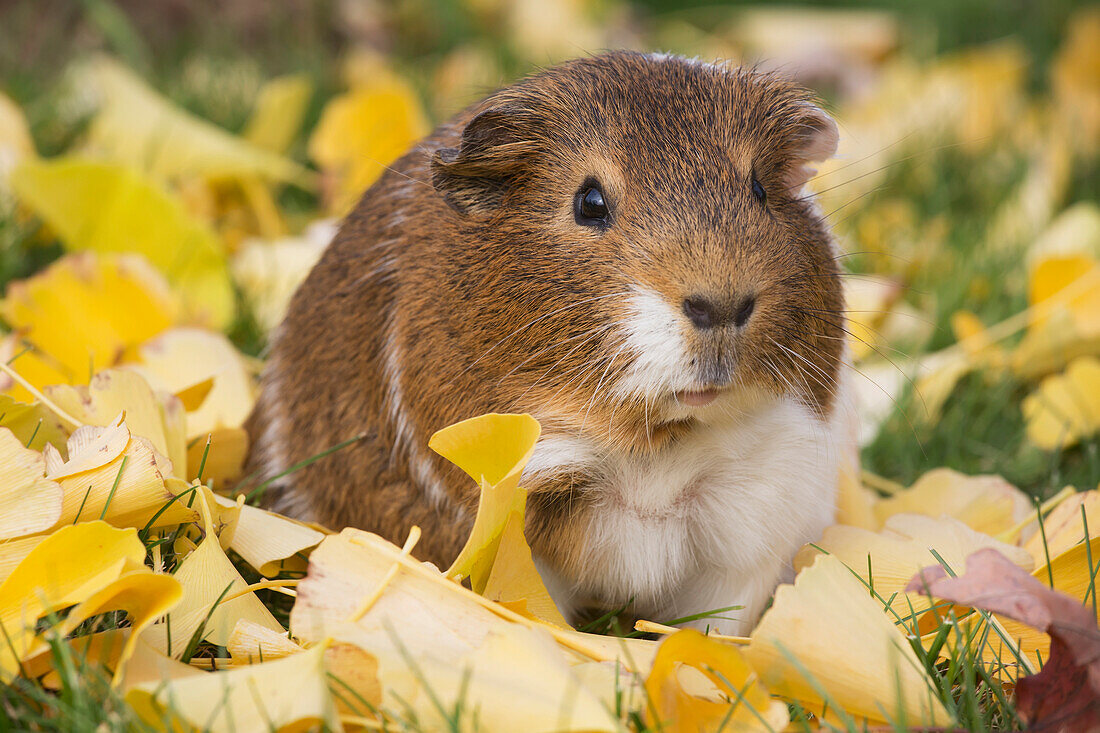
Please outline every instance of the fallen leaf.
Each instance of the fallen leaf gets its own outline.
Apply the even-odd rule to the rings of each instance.
[[[507,415],[489,414],[463,421],[435,433],[429,441],[429,447],[459,467],[481,486],[481,495],[473,528],[466,544],[445,575],[456,580],[468,578],[474,591],[492,599],[512,604],[518,604],[535,617],[563,628],[570,628],[549,595],[534,563],[523,532],[527,491],[517,485],[541,431],[538,422],[529,415]]]
[[[1086,539],[1086,521],[1089,535],[1100,536],[1100,491],[1094,490],[1075,494],[1057,505],[1045,519],[1042,533],[1036,531],[1024,545],[1035,560],[1037,566],[1043,565]]]
[[[1048,634],[1051,639],[1050,653],[1040,673],[1020,678],[1016,685],[1016,711],[1032,730],[1069,731],[1095,730],[1100,728],[1100,632],[1093,609],[1083,606],[1079,599],[1051,590],[993,549],[984,549],[967,558],[965,574],[951,578],[940,565],[925,568],[913,578],[906,590],[925,591],[935,597],[1010,617]]]
[[[648,701],[646,713],[648,724],[656,729],[681,733],[727,730],[750,731],[773,731],[785,729],[789,721],[786,704],[771,699],[752,668],[737,648],[711,639],[694,630],[682,630],[667,637],[661,642],[651,671],[645,684]],[[711,688],[684,685],[684,667],[694,670],[703,675]]]
[[[106,58],[98,58],[84,66],[78,74],[82,84],[99,95],[100,105],[88,133],[87,147],[94,153],[147,172],[155,178],[173,178],[191,175],[228,178],[252,176],[310,187],[314,177],[301,166],[266,149],[256,146],[188,113],[161,96],[123,66]]]
[[[874,512],[878,521],[883,524],[894,514],[911,513],[937,517],[943,515],[954,517],[978,532],[994,536],[1011,529],[1027,517],[1034,507],[1026,495],[999,476],[989,475],[969,476],[948,468],[936,468],[925,473],[906,490],[876,502]]]
[[[338,216],[346,213],[370,185],[385,171],[387,166],[429,131],[429,125],[414,91],[401,79],[389,74],[333,98],[325,106],[308,142],[309,156],[323,169],[330,180],[327,209]]]
[[[321,220],[310,225],[300,237],[287,237],[271,241],[253,239],[246,242],[232,260],[231,269],[235,280],[241,289],[261,326],[269,331],[277,326],[282,320],[291,297],[317,261],[336,233],[336,224],[330,220]]]
[[[304,555],[324,539],[324,534],[299,522],[263,509],[245,504],[240,507],[240,514],[229,546],[260,574],[270,578],[285,570],[292,569],[305,570],[306,561]],[[283,562],[288,560],[297,560],[297,562]]]
[[[63,490],[59,484],[46,478],[46,463],[42,454],[25,448],[10,430],[0,427],[0,540],[13,538],[44,531],[54,525],[61,515]]]
[[[181,328],[166,331],[137,348],[137,369],[154,389],[175,393],[210,379],[213,383],[205,398],[195,409],[187,411],[187,438],[191,439],[211,433],[221,428],[239,428],[251,412],[255,398],[255,389],[249,372],[240,354],[224,335],[194,328]]]
[[[54,229],[69,249],[102,253],[139,253],[159,268],[178,289],[189,319],[221,328],[227,325],[233,316],[235,305],[222,244],[211,230],[188,214],[178,199],[137,172],[123,165],[78,158],[60,158],[46,161],[26,161],[13,172],[12,185],[20,201]],[[147,315],[138,311],[124,314],[132,321]]]
[[[329,692],[324,664],[324,645],[279,660],[177,679],[145,682],[130,688],[125,699],[151,726],[162,727],[165,721],[214,733],[259,730],[307,730],[322,726],[327,730],[341,730],[333,701]]]
[[[795,577],[794,585],[780,585],[771,607],[764,615],[743,652],[770,693],[797,701],[808,709],[820,712],[826,705],[833,714],[845,713],[872,721],[904,721],[911,726],[947,726],[952,720],[930,687],[931,683],[901,630],[895,626],[879,601],[875,600],[839,559],[823,554]]]
[[[239,619],[235,625],[227,641],[226,649],[237,664],[252,664],[270,661],[301,652],[304,648],[287,637],[287,633],[274,630],[246,619]]]
[[[64,449],[71,429],[51,410],[38,401],[28,404],[20,402],[7,395],[0,395],[0,426],[9,429],[16,437],[21,444],[34,451],[41,452],[46,444],[50,444],[57,448]]]
[[[1048,451],[1059,450],[1069,447],[1095,434],[1100,428],[1100,359],[1084,356],[1071,361],[1063,374],[1048,376],[1041,382],[1038,388],[1023,400],[1022,409],[1026,423],[1028,439],[1034,444]]]
[[[36,636],[36,624],[39,618],[85,601],[115,581],[124,573],[143,566],[145,550],[134,529],[116,529],[104,522],[94,521],[61,528],[32,549],[0,586],[0,625],[7,637],[6,643],[0,646],[0,670],[6,683],[18,672],[20,662],[32,649]]]
[[[143,637],[154,648],[175,658],[182,656],[192,636],[202,626],[201,640],[207,640],[219,646],[225,646],[236,624],[243,619],[280,633],[286,633],[254,592],[243,592],[248,586],[220,546],[213,522],[213,513],[205,493],[196,492],[196,502],[202,514],[205,536],[195,549],[186,556],[173,574],[183,587],[183,597],[164,623],[159,623],[147,629]]]
[[[168,460],[168,465],[159,467],[163,474],[184,474],[186,467],[186,440],[182,404],[172,395],[166,392],[156,393],[143,377],[129,369],[111,369],[96,374],[87,386],[56,385],[45,390],[46,395],[59,407],[86,425],[109,426],[120,413],[124,413],[128,429],[135,435],[148,440],[159,454]]]
[[[133,348],[179,321],[179,308],[164,279],[141,258],[129,255],[101,257],[85,253],[65,257],[31,278],[11,283],[0,307],[0,313],[11,327],[20,331],[39,353],[47,355],[48,362],[35,358],[38,353],[29,353],[16,359],[14,367],[37,388],[59,383],[84,384],[97,371],[116,364]],[[10,383],[2,384],[15,398],[27,400],[30,393]],[[81,329],[67,327],[74,313],[81,313]]]
[[[313,93],[313,85],[306,74],[296,74],[270,79],[260,90],[254,108],[243,133],[244,140],[259,148],[277,153],[285,152],[300,130],[308,106]]]
[[[893,620],[905,619],[904,628],[913,629],[915,615],[929,608],[928,597],[918,594],[908,595],[903,592],[913,574],[930,563],[938,562],[932,551],[936,552],[952,567],[960,567],[967,557],[980,548],[992,547],[1002,551],[1024,570],[1032,570],[1033,564],[1031,556],[1026,550],[999,542],[992,537],[975,531],[953,518],[944,516],[938,519],[912,514],[900,514],[889,517],[883,531],[877,532],[837,524],[826,528],[820,541],[799,551],[794,561],[796,572],[810,567],[822,550],[839,560],[874,590],[877,597],[889,602]]]

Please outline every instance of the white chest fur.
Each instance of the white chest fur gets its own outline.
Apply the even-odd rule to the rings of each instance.
[[[561,577],[539,563],[552,594],[564,612],[594,597],[609,602],[634,601],[636,610],[658,620],[669,620],[736,604],[744,607],[698,623],[730,633],[747,632],[802,544],[815,540],[833,519],[839,460],[845,441],[846,404],[842,400],[827,423],[791,399],[769,400],[736,417],[702,426],[689,437],[652,456],[642,457],[602,453],[583,440],[550,437],[540,442],[525,475],[583,468],[587,475],[597,477],[584,487],[595,507],[585,534],[584,563],[578,577]]]

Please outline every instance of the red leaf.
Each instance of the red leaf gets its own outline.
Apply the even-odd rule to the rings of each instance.
[[[1076,733],[1100,731],[1100,635],[1093,610],[1074,598],[1050,589],[993,549],[984,549],[968,556],[966,574],[951,578],[941,566],[926,567],[910,581],[905,591],[926,591],[937,598],[1007,616],[1046,633],[1051,637],[1050,657],[1039,674],[1021,678],[1017,685],[1017,712],[1032,731]]]

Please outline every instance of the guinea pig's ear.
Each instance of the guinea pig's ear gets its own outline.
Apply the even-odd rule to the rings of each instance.
[[[796,121],[795,140],[791,165],[786,174],[788,190],[797,191],[816,173],[816,169],[812,167],[812,163],[825,161],[834,155],[837,149],[839,137],[837,124],[832,117],[817,105],[806,103]]]
[[[458,148],[444,148],[434,154],[431,161],[432,183],[445,201],[460,214],[486,218],[499,208],[509,192],[520,180],[533,152],[533,142],[529,136],[524,134],[526,114],[522,111],[507,107],[493,107],[480,113],[466,125]]]

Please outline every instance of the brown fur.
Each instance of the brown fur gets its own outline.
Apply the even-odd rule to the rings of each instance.
[[[627,316],[621,295],[636,283],[663,294],[675,308],[690,295],[703,294],[725,310],[747,293],[756,297],[756,308],[746,328],[697,331],[691,338],[702,381],[719,386],[747,382],[777,393],[794,393],[822,416],[830,412],[843,335],[839,279],[827,229],[813,208],[793,191],[829,123],[805,92],[774,76],[687,62],[660,62],[639,54],[615,53],[569,62],[498,92],[442,126],[394,165],[364,196],[294,298],[272,345],[262,396],[249,424],[256,442],[251,469],[270,475],[362,432],[364,439],[276,483],[268,495],[275,507],[335,527],[354,524],[400,543],[413,523],[426,530],[416,554],[444,566],[453,559],[469,531],[477,501],[477,486],[425,447],[433,430],[485,412],[531,412],[542,422],[544,435],[585,435],[610,450],[652,452],[671,440],[691,440],[692,422],[651,423],[643,399],[617,402],[598,396],[632,360],[613,324]],[[586,476],[569,474],[530,486],[528,536],[536,553],[564,572],[583,560]],[[575,223],[572,200],[588,177],[600,180],[612,213],[606,232]],[[765,206],[751,194],[754,174],[768,192]],[[394,367],[399,367],[401,403],[395,405]],[[441,495],[423,484],[429,473],[440,481]]]

